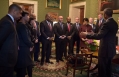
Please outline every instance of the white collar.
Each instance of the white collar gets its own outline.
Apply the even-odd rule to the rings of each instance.
[[[14,19],[12,15],[8,14],[8,15],[12,20],[14,23]]]
[[[110,19],[113,17],[108,17],[110,18],[106,19],[106,22]]]

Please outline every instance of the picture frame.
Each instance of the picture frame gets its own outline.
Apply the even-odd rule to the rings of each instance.
[[[118,3],[119,5],[119,0],[98,0],[99,6],[99,13],[103,13],[103,10],[106,8],[112,8],[113,9],[113,13],[119,13],[119,7]]]
[[[53,21],[58,21],[58,13],[54,12],[48,12],[48,15],[49,13]]]
[[[61,0],[46,0],[46,8],[59,9],[61,9]]]
[[[22,10],[30,12],[28,13],[30,14],[34,13],[36,16],[36,21],[37,19],[37,15],[38,17],[37,12],[38,7],[37,9],[38,6],[38,2],[36,1],[28,1],[24,0],[26,1],[18,0],[9,0],[9,5],[14,4],[18,4],[22,9]]]
[[[76,2],[81,0],[71,0],[71,2]]]

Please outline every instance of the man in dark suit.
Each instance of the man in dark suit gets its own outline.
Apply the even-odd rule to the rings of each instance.
[[[98,33],[101,28],[102,27],[104,22],[105,22],[105,19],[104,19],[102,14],[101,13],[98,15],[98,19],[96,23],[95,33]]]
[[[74,54],[73,49],[73,37],[75,32],[75,28],[71,22],[71,18],[69,17],[67,17],[67,23],[64,24],[67,26],[68,30],[67,34],[67,38],[68,50],[68,54]],[[64,54],[65,58],[67,57],[67,50]]]
[[[42,55],[41,60],[41,65],[45,64],[44,63],[45,56],[46,54],[46,63],[51,63],[52,64],[54,63],[49,60],[51,53],[51,49],[52,41],[54,36],[53,27],[53,21],[52,23],[50,14],[46,14],[45,19],[45,20],[40,23],[41,39],[42,44],[42,48],[41,57]]]
[[[92,19],[90,16],[89,21],[89,25],[91,25],[92,29],[92,30],[95,34],[96,30],[95,32],[96,26],[94,23],[93,17]]]
[[[74,47],[75,42],[76,44],[76,53],[79,53],[80,49],[80,42],[79,29],[81,25],[79,22],[79,18],[77,16],[75,19],[75,23],[73,25],[75,28],[75,32],[73,38],[73,49]]]
[[[17,5],[15,4],[13,4],[9,6],[9,10],[7,15],[0,20],[0,77],[13,77],[13,75],[14,67],[17,61],[18,49],[18,38],[16,30],[15,20],[19,19],[21,17],[21,13],[22,9]]]
[[[40,31],[39,26],[40,28],[39,24],[40,25],[38,21],[36,21],[36,15],[34,14],[32,14],[31,17],[32,18],[34,19],[36,26],[36,35],[37,39],[34,44],[34,61],[40,62],[40,60],[38,60],[40,49],[40,34],[41,36]]]
[[[62,56],[63,58],[63,53],[66,53],[66,41],[67,43],[66,39],[68,30],[67,31],[67,27],[68,26],[64,25],[63,20],[63,16],[59,16],[59,20],[58,23],[54,24],[54,28],[55,38],[56,52],[56,62],[59,63],[59,59],[61,61],[63,61]]]
[[[116,47],[115,42],[116,44],[115,40],[117,39],[115,39],[117,31],[118,31],[118,25],[114,19],[112,18],[113,10],[109,8],[106,8],[104,11],[104,17],[106,20],[106,21],[103,25],[101,29],[98,33],[89,34],[85,33],[81,33],[80,35],[82,38],[86,38],[85,37],[89,39],[101,39],[100,42],[99,50],[98,55],[98,71],[99,77],[111,77],[111,62],[113,57],[115,56],[116,52]]]

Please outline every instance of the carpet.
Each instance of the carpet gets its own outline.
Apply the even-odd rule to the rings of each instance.
[[[55,45],[53,42],[52,47],[52,52],[51,56],[54,57],[49,60],[51,61],[55,64],[44,64],[43,66],[39,65],[41,64],[37,62],[37,63],[34,64],[36,65],[33,69],[33,77],[73,77],[73,71],[74,70],[70,69],[67,76],[65,75],[66,73],[66,61],[64,58],[64,62],[60,61],[58,65],[56,62],[55,55]],[[80,73],[81,71],[80,70],[76,70],[75,77],[87,77],[87,74],[84,70],[81,75]],[[76,48],[74,45],[74,53],[76,53]],[[41,58],[41,56],[39,56],[39,61]],[[95,64],[92,64],[92,66],[93,68]],[[96,60],[98,59],[94,60],[94,61],[98,61]]]
[[[74,70],[70,69],[67,76],[65,75],[66,73],[66,61],[62,62],[59,62],[58,66],[54,59],[52,59],[51,61],[55,64],[45,64],[42,66],[38,63],[36,63],[36,65],[33,69],[33,77],[72,77],[73,75],[72,71]],[[75,77],[87,77],[87,74],[84,70],[82,74],[81,75],[79,70],[76,70],[75,76],[76,75]]]

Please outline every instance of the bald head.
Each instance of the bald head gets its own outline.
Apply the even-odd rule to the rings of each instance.
[[[59,22],[63,22],[63,16],[59,16],[59,18],[58,16]]]
[[[69,17],[65,18],[67,19],[67,23],[70,23],[71,22],[71,18]]]
[[[76,23],[79,23],[79,17],[76,17],[75,20]]]
[[[50,22],[51,20],[52,22],[51,16],[48,12],[45,16],[45,19]]]
[[[90,17],[89,19],[89,23],[92,24],[93,24],[94,20],[94,19]]]

